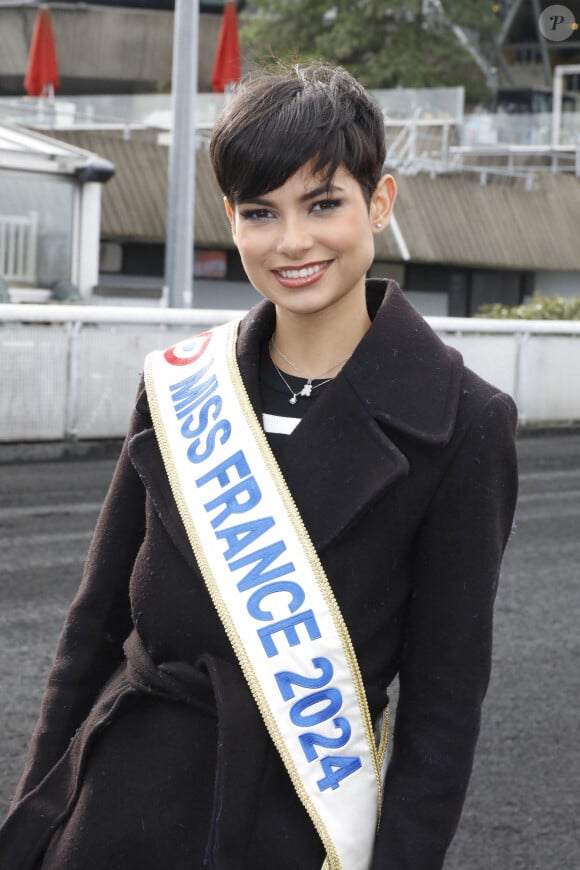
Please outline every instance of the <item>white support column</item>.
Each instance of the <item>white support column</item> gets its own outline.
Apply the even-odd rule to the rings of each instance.
[[[196,147],[196,115],[199,38],[199,0],[175,0],[172,81],[172,132],[169,156],[168,196],[164,299],[169,307],[193,307],[193,279]]]
[[[73,251],[73,281],[78,287],[81,296],[86,299],[90,297],[93,289],[98,282],[99,267],[100,228],[101,196],[102,186],[100,182],[87,182],[79,187],[78,229],[75,234],[76,242]]]
[[[563,79],[562,66],[557,66],[554,71],[553,80],[552,105],[552,119],[551,142],[552,149],[558,147],[560,143],[560,133],[561,125],[562,103]]]
[[[560,140],[562,116],[562,104],[564,89],[564,76],[571,74],[580,74],[580,64],[574,64],[572,65],[557,65],[554,70],[553,79],[552,104],[552,116],[551,145],[553,149],[560,145]]]

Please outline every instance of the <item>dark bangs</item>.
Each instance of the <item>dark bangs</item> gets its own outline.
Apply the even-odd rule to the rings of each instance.
[[[295,67],[280,74],[265,73],[248,79],[239,86],[216,122],[210,145],[210,154],[215,174],[221,189],[232,204],[253,199],[280,187],[300,168],[311,161],[314,174],[321,174],[329,184],[339,165],[344,165],[359,183],[368,203],[381,176],[385,157],[384,124],[380,108],[361,85],[344,70],[318,65],[303,68]]]

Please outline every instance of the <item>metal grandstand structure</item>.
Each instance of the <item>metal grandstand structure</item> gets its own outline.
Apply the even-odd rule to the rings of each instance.
[[[404,174],[427,172],[433,175],[457,172],[477,173],[484,184],[490,177],[510,179],[526,179],[530,184],[535,173],[548,171],[571,173],[580,178],[580,111],[563,111],[563,84],[566,76],[580,74],[580,64],[556,66],[553,81],[552,112],[517,114],[513,115],[503,112],[475,112],[460,118],[432,116],[417,108],[411,118],[397,119],[385,115],[388,145],[388,165]]]

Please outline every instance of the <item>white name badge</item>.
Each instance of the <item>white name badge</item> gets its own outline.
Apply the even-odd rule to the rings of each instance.
[[[328,870],[369,870],[382,799],[383,740],[377,752],[362,680],[349,634],[321,564],[243,386],[235,355],[237,323],[230,323],[148,356],[145,365],[146,386],[157,437],[170,484],[200,570],[272,740],[280,753],[293,784],[324,845]]]

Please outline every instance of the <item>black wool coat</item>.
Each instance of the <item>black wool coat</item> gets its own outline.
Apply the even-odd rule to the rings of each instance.
[[[367,296],[373,323],[349,361],[286,440],[278,459],[351,632],[373,717],[384,707],[387,688],[398,673],[400,692],[381,822],[371,862],[371,870],[439,870],[457,825],[470,774],[490,668],[493,605],[503,551],[511,528],[516,496],[515,411],[513,401],[466,368],[458,352],[444,345],[408,302],[394,282],[368,281]],[[176,870],[207,867],[228,870],[320,870],[324,856],[321,844],[265,731],[198,570],[171,494],[142,390],[91,547],[81,585],[66,620],[18,792],[0,835],[0,866],[5,870],[102,870]],[[273,333],[275,313],[270,302],[261,302],[242,320],[236,350],[243,381],[259,414],[259,350]]]

